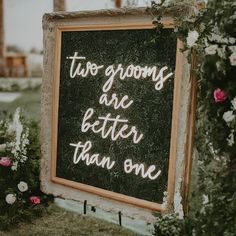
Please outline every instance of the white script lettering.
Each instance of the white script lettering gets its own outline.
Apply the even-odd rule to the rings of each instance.
[[[161,174],[161,170],[160,170],[154,175],[152,175],[152,174],[156,169],[155,165],[153,165],[149,166],[145,174],[145,168],[143,164],[133,164],[131,159],[128,159],[124,161],[124,170],[126,173],[130,173],[134,170],[135,175],[139,175],[139,174],[144,178],[148,177],[149,179],[154,180]]]
[[[73,160],[74,164],[76,164],[80,161],[84,161],[87,166],[94,164],[103,168],[107,168],[108,170],[114,167],[115,161],[111,161],[110,158],[111,157],[104,157],[101,159],[99,154],[93,154],[91,155],[88,153],[92,147],[92,145],[91,141],[86,141],[84,145],[80,142],[76,143],[78,144],[70,143],[70,147],[71,146],[75,147],[74,155],[73,156]],[[78,156],[78,152],[81,147],[82,149],[82,150]]]
[[[119,101],[116,94],[117,93],[113,93],[111,98],[109,102],[108,96],[105,92],[104,94],[102,94],[99,100],[99,104],[105,104],[107,106],[111,106],[113,104],[114,109],[119,109],[121,107],[123,109],[125,109],[129,107],[133,102],[133,100],[131,100],[127,103],[125,105],[125,102],[130,98],[127,95],[123,96],[120,102]]]
[[[111,114],[109,113],[104,117],[98,117],[98,120],[97,120],[92,124],[87,121],[93,116],[94,110],[90,107],[86,112],[83,118],[81,129],[82,132],[86,132],[90,129],[95,133],[101,133],[102,138],[104,139],[108,137],[110,134],[112,141],[116,140],[120,137],[124,139],[128,138],[129,136],[133,135],[133,142],[135,143],[139,143],[143,136],[143,134],[142,133],[138,134],[137,128],[133,125],[130,129],[127,124],[123,124],[120,129],[119,127],[118,129],[118,125],[124,123],[128,123],[128,120],[124,119],[120,119],[120,115],[118,115],[114,118],[111,118]],[[127,131],[128,129],[129,131],[125,133],[124,131]],[[109,126],[108,128],[107,130],[107,126]]]
[[[160,90],[164,87],[164,82],[174,74],[172,72],[166,73],[169,67],[165,66],[159,68],[156,66],[146,66],[142,67],[138,65],[129,64],[125,69],[121,63],[116,66],[114,65],[110,65],[105,68],[105,74],[108,78],[102,88],[104,93],[108,92],[111,88],[113,84],[116,76],[121,80],[128,78],[134,77],[136,79],[142,79],[151,78],[152,81],[155,82],[155,89]],[[77,76],[82,76],[84,79],[89,73],[93,76],[97,76],[99,70],[105,66],[103,65],[98,65],[89,61],[86,62],[85,68],[82,68],[81,60],[86,60],[86,57],[78,56],[78,52],[74,52],[74,55],[66,58],[71,60],[70,71],[70,78],[74,78]]]
[[[76,52],[73,54],[75,55],[67,58],[72,60],[70,68],[70,78],[73,78],[77,75],[84,77],[86,77],[88,74],[89,72],[92,76],[96,76],[98,72],[98,70],[104,67],[103,65],[98,66],[97,64],[89,62],[89,60],[86,64],[86,69],[84,68],[80,68],[82,67],[81,62],[78,62],[78,60],[85,60],[86,58],[87,57],[82,57],[78,56],[78,52]]]
[[[118,79],[124,80],[125,78],[129,78],[133,77],[136,79],[144,78],[145,79],[149,77],[153,80],[151,81],[156,82],[155,87],[156,90],[160,90],[164,87],[164,82],[174,74],[172,72],[167,74],[168,75],[164,75],[164,70],[165,72],[168,68],[169,67],[165,66],[160,69],[159,69],[155,66],[151,67],[145,66],[145,67],[130,65],[125,69],[126,68],[123,68],[122,64],[118,64],[117,68],[114,68],[114,65],[111,65],[106,68],[105,73],[106,76],[109,77],[108,79],[103,86],[103,93],[108,92],[111,88],[114,82],[116,74],[120,78]]]

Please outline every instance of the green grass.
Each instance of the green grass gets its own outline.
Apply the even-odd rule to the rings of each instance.
[[[117,225],[113,224],[100,220],[87,216],[69,212],[57,207],[53,205],[49,207],[48,214],[44,214],[44,216],[35,220],[30,223],[22,223],[16,228],[14,228],[8,232],[0,232],[0,236],[78,236],[82,235],[95,236],[133,236],[138,235]]]
[[[40,120],[40,104],[41,90],[39,89],[34,89],[36,90],[32,90],[22,91],[22,96],[10,103],[2,102],[0,102],[0,116],[2,112],[2,111],[6,111],[12,114],[13,114],[17,107],[21,107],[24,114],[27,118],[34,119],[38,121]]]

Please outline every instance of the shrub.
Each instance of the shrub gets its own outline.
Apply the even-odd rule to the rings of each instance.
[[[5,118],[0,121],[0,190],[0,229],[3,230],[12,227],[22,220],[30,220],[35,217],[41,215],[48,202],[49,198],[40,191],[39,172],[40,147],[39,140],[39,129],[38,124],[34,121],[27,122],[20,114],[20,108],[17,109],[13,117],[5,116]]]

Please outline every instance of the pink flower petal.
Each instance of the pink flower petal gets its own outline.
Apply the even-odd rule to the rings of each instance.
[[[227,95],[224,91],[219,88],[218,88],[214,90],[214,99],[216,103],[219,103],[225,101],[227,99]]]
[[[0,165],[7,167],[8,167],[12,165],[11,160],[9,157],[1,157],[0,160]]]

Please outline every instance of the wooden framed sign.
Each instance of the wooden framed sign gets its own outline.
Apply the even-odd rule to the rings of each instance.
[[[174,37],[170,17],[164,20],[164,27],[161,31],[157,32],[150,19],[139,17],[135,20],[119,20],[123,16],[115,15],[116,20],[111,20],[103,16],[101,20],[92,22],[73,19],[72,23],[57,21],[54,28],[55,41],[52,77],[51,123],[50,156],[50,182],[113,200],[153,210],[162,211],[172,206],[175,191],[176,159],[178,150],[179,123],[181,100],[181,88],[183,73],[183,55],[181,51],[182,42]],[[168,192],[167,202],[162,202]]]

